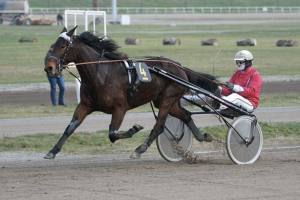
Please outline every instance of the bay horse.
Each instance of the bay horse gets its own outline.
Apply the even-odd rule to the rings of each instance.
[[[140,82],[130,104],[128,101],[128,96],[133,86],[129,83],[128,74],[126,70],[124,61],[129,60],[128,56],[119,51],[119,47],[115,41],[105,36],[99,37],[87,31],[82,33],[78,36],[73,34],[77,26],[68,32],[65,27],[58,38],[49,51],[51,55],[45,65],[44,71],[50,74],[57,74],[65,68],[61,64],[73,62],[79,63],[76,67],[81,78],[80,96],[81,100],[77,106],[72,119],[58,142],[44,157],[46,159],[54,159],[57,153],[61,150],[63,145],[67,139],[84,120],[86,116],[96,111],[100,111],[112,115],[109,127],[109,138],[112,143],[119,139],[130,138],[144,127],[135,125],[126,132],[120,132],[118,131],[124,118],[125,113],[129,110],[148,103],[152,101],[155,107],[159,109],[155,125],[150,134],[144,142],[131,154],[130,158],[139,158],[159,135],[163,132],[166,119],[169,114],[180,119],[190,128],[197,140],[210,142],[212,139],[209,134],[201,134],[191,118],[191,114],[184,109],[179,105],[179,101],[188,90],[187,88],[167,79],[162,77],[155,73],[151,72],[151,82]],[[207,80],[217,80],[214,76],[207,74],[195,72],[187,68],[181,67],[179,63],[166,58],[158,57],[142,60],[150,69],[154,66],[201,87],[211,92],[216,91],[218,87],[216,83]]]

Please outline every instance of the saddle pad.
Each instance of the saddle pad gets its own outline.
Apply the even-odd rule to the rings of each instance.
[[[148,69],[148,66],[143,62],[136,62],[135,65],[136,71],[140,80],[140,81],[145,82],[150,82],[152,80],[151,75]]]

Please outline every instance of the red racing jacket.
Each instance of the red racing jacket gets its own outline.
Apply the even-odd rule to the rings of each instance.
[[[259,101],[259,99],[260,89],[263,82],[261,77],[259,73],[254,68],[250,67],[243,71],[238,70],[234,73],[230,79],[229,82],[233,83],[233,84],[241,86],[244,90],[245,91],[239,92],[236,93],[240,95],[247,99],[253,104],[253,108],[256,109],[258,105]],[[226,88],[222,87],[222,93],[220,93],[224,96],[227,96],[234,92],[233,90],[230,90]]]

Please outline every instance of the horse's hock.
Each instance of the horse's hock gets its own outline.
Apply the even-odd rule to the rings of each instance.
[[[257,42],[256,39],[238,39],[236,43],[237,45],[238,46],[257,46]]]
[[[180,39],[178,39],[174,37],[170,38],[167,38],[163,39],[163,45],[181,45],[181,43]]]
[[[207,46],[211,45],[214,46],[218,46],[218,42],[217,39],[213,38],[208,38],[210,39],[204,39],[201,41],[201,45],[203,46]]]
[[[127,37],[125,40],[125,44],[128,45],[140,45],[141,43],[140,39],[136,38],[131,38]]]
[[[276,46],[279,47],[287,47],[298,46],[298,42],[294,40],[279,40],[276,42]]]

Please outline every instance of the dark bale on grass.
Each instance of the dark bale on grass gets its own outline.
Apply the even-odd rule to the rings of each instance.
[[[257,46],[257,43],[255,39],[238,39],[236,43],[238,47],[239,46]]]
[[[19,40],[19,42],[33,42],[33,43],[37,42],[37,39],[35,38],[31,38],[21,37]]]
[[[298,46],[298,42],[294,40],[279,40],[276,42],[276,46],[281,47],[287,47]]]
[[[181,43],[180,39],[178,39],[174,37],[170,38],[167,38],[163,39],[163,45],[181,45]]]
[[[140,39],[136,38],[131,38],[127,37],[125,40],[125,44],[128,45],[140,45],[141,43]]]
[[[204,46],[210,46],[210,45],[214,46],[218,46],[218,42],[217,39],[213,38],[208,38],[210,39],[204,39],[201,41],[201,45]]]

